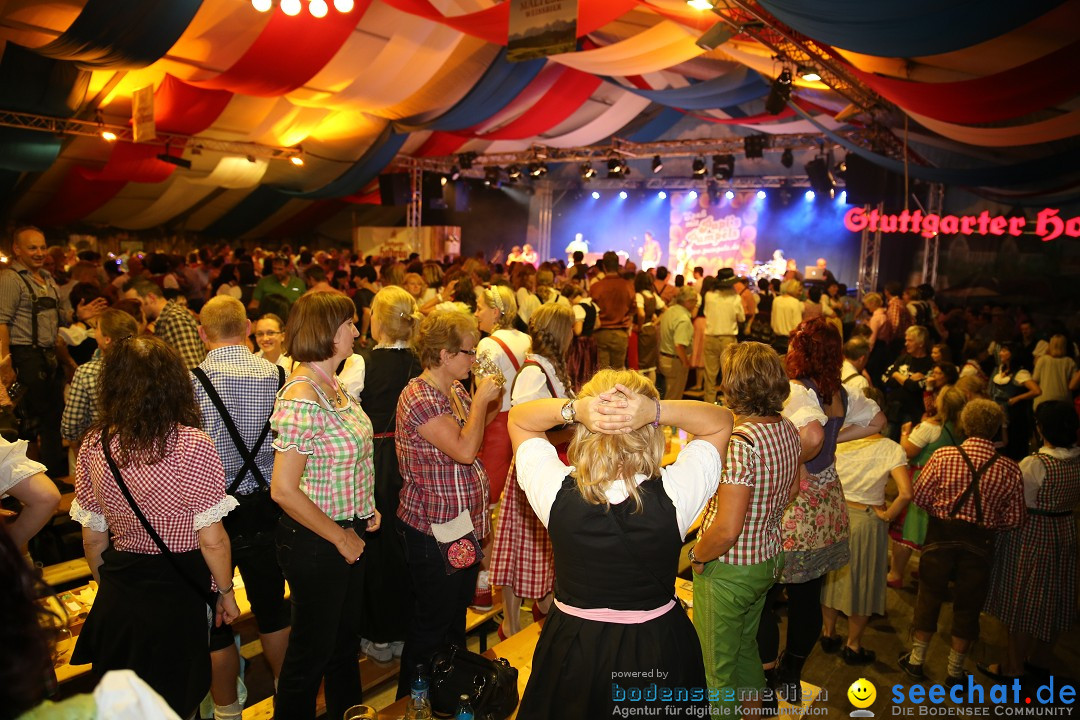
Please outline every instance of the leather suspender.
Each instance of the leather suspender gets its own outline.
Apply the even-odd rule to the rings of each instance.
[[[970,470],[972,477],[972,481],[967,488],[963,491],[950,510],[950,517],[955,517],[964,502],[973,494],[977,521],[980,526],[984,523],[981,500],[981,495],[978,487],[981,479],[989,468],[1002,456],[996,452],[981,466],[977,469],[968,455],[961,446],[956,446],[958,451]]]
[[[236,493],[246,474],[249,470],[261,490],[269,490],[269,484],[256,463],[256,458],[271,430],[268,417],[253,447],[249,450],[221,398],[206,374],[201,368],[197,367],[192,370],[192,374],[199,380],[217,411],[234,445],[244,462],[228,489],[229,494]],[[278,391],[283,386],[285,378],[284,369],[276,365],[278,373]]]

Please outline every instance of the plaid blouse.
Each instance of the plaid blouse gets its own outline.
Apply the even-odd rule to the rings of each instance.
[[[970,470],[956,446],[941,447],[930,457],[916,481],[914,489],[914,502],[934,517],[947,519],[952,506],[973,481]],[[983,515],[981,526],[993,530],[1000,530],[1019,527],[1024,517],[1025,507],[1021,472],[1017,462],[1001,456],[983,475],[978,487]],[[980,438],[968,438],[961,446],[978,470],[995,453],[991,441]],[[974,496],[969,496],[954,518],[977,524]]]
[[[306,379],[289,381],[280,391],[270,420],[272,428],[277,434],[272,447],[280,453],[293,449],[307,457],[299,488],[307,497],[334,521],[369,518],[375,513],[372,426],[366,414],[342,387],[341,391],[350,401],[344,409],[333,410],[317,402],[303,399],[287,399],[282,396],[295,382],[308,382],[330,406],[320,387]]]
[[[788,418],[783,418],[778,423],[747,423],[736,426],[727,447],[726,457],[720,483],[745,485],[753,489],[741,534],[729,551],[718,559],[722,562],[733,565],[754,565],[772,558],[782,551],[781,524],[785,508],[789,501],[791,485],[797,479],[801,446],[799,432]],[[712,525],[718,510],[715,494],[707,504],[702,523],[702,535]]]
[[[404,483],[400,495],[398,518],[416,530],[430,534],[430,524],[451,521],[464,510],[468,510],[477,535],[483,539],[490,531],[490,519],[487,511],[488,481],[486,471],[478,458],[470,465],[458,463],[422,437],[418,429],[429,421],[442,415],[452,416],[463,427],[466,419],[455,414],[450,399],[418,376],[411,380],[402,393],[398,401],[395,438],[400,470]],[[467,415],[472,399],[462,384],[456,381],[450,386]]]
[[[165,305],[155,323],[154,328],[154,333],[177,351],[182,359],[187,370],[191,370],[202,362],[206,355],[206,348],[198,333],[198,326],[194,318],[187,309],[173,301],[169,301]]]
[[[65,404],[61,422],[61,434],[64,439],[72,442],[77,441],[96,419],[98,410],[98,401],[100,393],[100,379],[103,363],[99,350],[95,352],[95,357],[77,368],[70,386],[69,395]]]
[[[220,459],[209,436],[195,428],[180,425],[168,443],[166,455],[160,462],[150,465],[134,464],[118,468],[138,507],[172,553],[181,553],[199,548],[197,531],[219,521],[237,505],[237,501],[225,493],[225,478]],[[87,436],[78,454],[75,482],[76,496],[69,513],[75,521],[92,530],[110,533],[115,550],[146,554],[160,554],[160,549],[145,530],[123,495],[105,458],[98,433]],[[109,447],[118,463],[119,440],[113,437]]]

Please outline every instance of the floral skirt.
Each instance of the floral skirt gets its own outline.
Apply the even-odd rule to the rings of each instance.
[[[834,466],[830,466],[816,475],[811,475],[801,483],[798,497],[785,511],[782,524],[783,549],[785,553],[785,564],[780,583],[799,583],[809,581],[847,565],[850,557],[848,548],[849,522],[843,491]]]

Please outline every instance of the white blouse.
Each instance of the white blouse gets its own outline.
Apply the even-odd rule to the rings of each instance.
[[[790,392],[781,414],[787,418],[799,429],[814,420],[824,426],[829,419],[822,410],[815,393],[810,388],[790,380]],[[860,393],[848,393],[847,411],[844,426],[854,425],[867,427],[880,410],[877,404]]]

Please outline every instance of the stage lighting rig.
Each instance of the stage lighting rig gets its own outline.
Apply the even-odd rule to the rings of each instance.
[[[653,175],[659,173],[663,168],[663,163],[660,155],[655,155],[652,161],[652,165],[651,166]]]
[[[473,152],[466,152],[458,155],[458,162],[462,170],[471,170],[474,162],[477,157],[477,153]]]
[[[522,176],[522,171],[519,165],[513,164],[507,167],[507,176],[510,183],[516,183]]]
[[[772,84],[765,106],[767,113],[775,115],[781,113],[785,108],[790,98],[792,79],[792,74],[790,70],[785,68]]]
[[[608,171],[607,175],[608,179],[615,179],[624,177],[629,174],[629,167],[624,159],[617,157],[610,157],[608,160]]]
[[[748,136],[744,138],[744,154],[747,159],[762,158],[769,141],[770,136],[759,133]]]
[[[712,173],[715,178],[725,181],[730,181],[734,175],[735,157],[730,154],[725,155],[712,155]]]
[[[793,166],[794,160],[793,154],[791,149],[787,147],[783,152],[780,159],[781,164],[786,168],[790,168]]]
[[[500,179],[501,169],[497,166],[488,166],[484,168],[484,185],[492,187],[500,187]]]
[[[461,175],[461,171],[458,165],[452,165],[449,172],[449,178],[455,181],[459,179]]]
[[[706,168],[705,160],[699,157],[694,159],[692,165],[692,172],[695,177],[700,177],[705,176],[707,171]]]
[[[531,177],[542,177],[547,174],[548,170],[546,163],[542,162],[537,162],[528,164],[528,171]]]
[[[836,182],[829,164],[826,159],[822,157],[818,157],[805,165],[805,170],[809,180],[812,189],[818,194],[823,196],[832,197],[835,192]]]
[[[590,162],[586,161],[581,165],[579,170],[582,181],[589,181],[595,177],[597,173]]]

